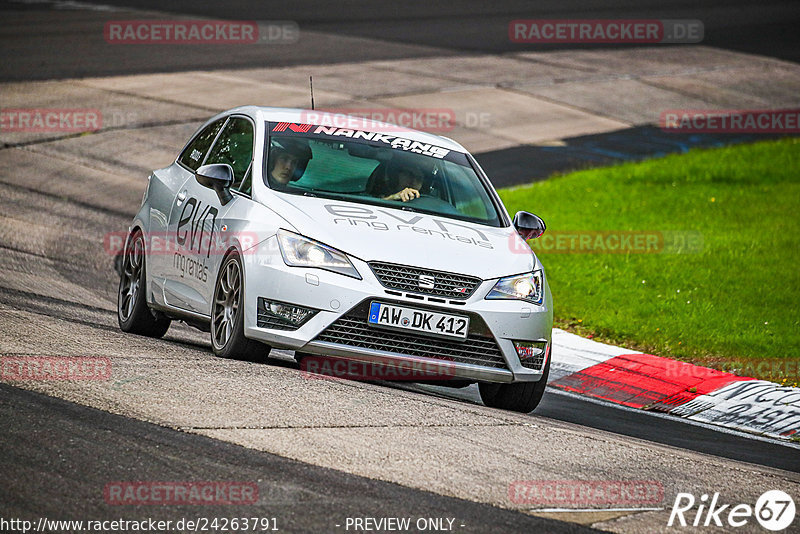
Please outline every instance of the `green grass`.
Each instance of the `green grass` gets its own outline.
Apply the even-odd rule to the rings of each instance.
[[[508,211],[529,210],[543,217],[550,232],[577,231],[614,231],[693,232],[702,236],[702,248],[698,252],[629,254],[540,253],[554,297],[556,325],[571,331],[654,354],[719,367],[729,366],[731,360],[800,359],[800,138],[701,150],[647,161],[578,172],[522,187],[499,191]]]

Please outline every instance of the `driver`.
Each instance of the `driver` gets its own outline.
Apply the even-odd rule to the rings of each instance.
[[[285,186],[291,181],[299,180],[302,176],[309,161],[312,157],[311,150],[308,145],[304,140],[294,139],[281,139],[275,142],[270,151],[268,174],[270,185],[280,187]]]
[[[401,163],[393,165],[388,165],[386,171],[387,179],[380,191],[375,191],[375,196],[379,196],[384,200],[398,200],[403,202],[407,202],[420,197],[420,192],[423,188],[424,184],[424,175],[422,170],[417,166],[406,163]]]

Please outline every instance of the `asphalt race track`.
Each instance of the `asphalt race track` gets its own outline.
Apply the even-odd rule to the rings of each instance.
[[[676,493],[720,493],[727,503],[754,502],[763,492],[776,488],[800,496],[800,446],[729,432],[549,391],[535,413],[526,415],[490,410],[479,402],[475,388],[453,389],[427,386],[312,379],[300,371],[291,354],[279,351],[266,363],[219,360],[212,355],[208,335],[176,322],[162,341],[121,334],[115,314],[117,278],[103,240],[111,232],[124,231],[140,202],[143,184],[141,153],[170,156],[210,110],[187,107],[194,115],[101,134],[6,143],[0,152],[0,356],[92,356],[110,358],[113,372],[111,381],[3,381],[0,385],[0,466],[0,518],[109,519],[258,516],[276,518],[281,532],[346,532],[345,520],[355,517],[453,518],[456,532],[644,532],[663,531]],[[269,50],[221,51],[217,57],[186,46],[171,55],[149,53],[147,47],[97,47],[102,38],[87,32],[107,16],[89,4],[13,2],[0,4],[0,40],[4,56],[0,69],[1,82],[224,69],[511,52],[508,41],[482,37],[486,28],[517,18],[698,18],[706,20],[707,45],[798,61],[797,10],[793,3],[714,3],[680,12],[664,3],[638,3],[635,9],[552,2],[540,4],[537,14],[525,2],[440,4],[434,3],[345,3],[329,12],[300,3],[219,4],[212,2],[175,2],[167,11],[184,16],[296,21],[309,35],[298,46],[270,57]],[[656,505],[589,511],[547,510],[509,498],[512,483],[527,480],[652,481],[663,488],[664,498]],[[103,487],[112,481],[248,481],[258,484],[260,501],[249,506],[112,506],[103,500]],[[540,148],[507,149],[496,163],[509,176],[521,176],[519,153]],[[75,107],[54,83],[49,107]],[[139,2],[136,8],[166,11],[163,2]],[[565,169],[575,160],[558,160],[541,172]],[[124,102],[135,97],[120,88],[114,96]],[[69,51],[58,45],[65,33],[72,37]],[[122,11],[118,18],[133,18],[147,12]],[[152,97],[153,109],[167,104]],[[761,532],[756,524],[740,531]],[[132,2],[104,2],[129,7]]]
[[[6,423],[0,443],[4,454],[4,476],[8,482],[0,491],[5,516],[44,516],[48,518],[85,517],[102,520],[118,518],[119,511],[97,499],[97,490],[112,480],[126,480],[130,478],[177,480],[258,480],[259,490],[269,496],[258,506],[220,506],[203,509],[203,516],[239,516],[279,518],[278,527],[281,531],[333,531],[337,523],[344,525],[347,517],[367,517],[379,510],[388,517],[401,517],[411,512],[420,517],[455,517],[473,532],[541,531],[571,533],[594,531],[577,525],[550,520],[355,476],[247,449],[219,441],[117,416],[57,399],[0,385],[0,414]],[[198,516],[196,507],[163,507],[149,516],[159,520]],[[65,451],[72,451],[68,460],[64,462]],[[165,465],[165,456],[172,460]]]
[[[6,81],[202,69],[239,68],[317,63],[333,63],[360,60],[521,51],[532,47],[508,42],[507,22],[517,19],[642,19],[698,19],[704,21],[706,45],[796,61],[800,58],[800,38],[796,30],[800,17],[800,9],[791,1],[756,3],[740,0],[728,2],[717,0],[692,4],[676,1],[617,2],[615,6],[602,1],[554,0],[532,4],[523,0],[488,3],[477,0],[462,2],[342,2],[334,9],[324,9],[311,0],[296,2],[216,2],[212,0],[165,2],[154,0],[116,0],[87,2],[82,5],[134,7],[140,12],[136,18],[156,18],[150,11],[216,19],[273,21],[292,20],[308,35],[301,44],[274,54],[262,47],[244,51],[222,47],[219,53],[209,53],[183,46],[179,53],[155,54],[145,49],[122,51],[102,46],[102,35],[91,38],[86,35],[94,18],[85,11],[71,9],[68,2],[30,2],[22,0],[0,5],[2,11],[15,11],[14,24],[3,28],[4,37],[13,39],[15,53],[6,57],[0,68],[0,77]],[[54,54],[52,49],[62,32],[69,36],[72,55]],[[532,50],[578,49],[587,45],[542,44]],[[381,46],[369,46],[358,39],[378,39]],[[47,10],[47,4],[56,4],[57,10]]]

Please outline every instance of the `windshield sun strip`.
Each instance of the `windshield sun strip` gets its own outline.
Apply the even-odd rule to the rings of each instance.
[[[467,152],[449,151],[446,158],[436,158],[387,145],[385,141],[374,141],[366,139],[354,139],[297,131],[292,131],[288,128],[278,133],[272,131],[276,125],[293,124],[266,121],[266,127],[263,163],[263,182],[272,190],[294,195],[324,198],[396,209],[429,215],[444,217],[466,222],[494,227],[504,227],[510,224],[502,203],[488,180]],[[369,146],[379,150],[383,150],[446,162],[468,169],[476,181],[486,198],[480,199],[489,217],[483,218],[446,211],[440,211],[375,199],[364,196],[362,191],[335,191],[291,184],[286,187],[277,190],[270,185],[268,179],[270,151],[274,139],[283,137],[298,138],[332,144],[356,143]],[[313,125],[304,125],[311,129]],[[454,210],[459,209],[453,206]]]

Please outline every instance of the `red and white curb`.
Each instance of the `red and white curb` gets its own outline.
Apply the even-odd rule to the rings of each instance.
[[[771,382],[749,378],[593,341],[559,329],[554,329],[551,367],[549,386],[630,407],[667,413],[695,421],[777,438],[787,439],[800,434],[800,388],[784,387]]]

